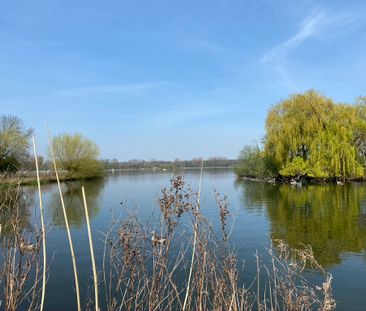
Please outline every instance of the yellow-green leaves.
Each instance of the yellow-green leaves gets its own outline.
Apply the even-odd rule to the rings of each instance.
[[[298,157],[298,156],[294,158],[294,159],[281,169],[279,173],[284,176],[299,176],[307,174],[307,164],[302,157]]]
[[[103,168],[101,164],[97,159],[99,155],[99,150],[96,144],[90,140],[84,137],[80,134],[77,133],[73,135],[65,134],[57,136],[52,139],[52,144],[54,151],[56,160],[59,164],[61,169],[66,170],[70,176],[75,177],[87,178],[99,176],[102,174]]]
[[[364,176],[364,165],[366,157],[366,114],[365,101],[361,98],[356,106],[335,103],[330,99],[312,90],[301,94],[296,94],[273,107],[269,112],[266,122],[265,154],[274,162],[280,174],[284,176],[292,176],[305,175],[322,178],[332,178],[336,177],[349,178],[355,178]]]

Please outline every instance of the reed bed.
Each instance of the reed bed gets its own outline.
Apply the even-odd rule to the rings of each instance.
[[[336,306],[332,291],[332,276],[317,263],[309,246],[298,250],[292,250],[282,241],[275,241],[269,252],[271,260],[265,265],[257,253],[257,276],[247,285],[243,284],[241,276],[244,268],[231,245],[228,227],[232,217],[226,198],[215,192],[220,225],[216,228],[206,218],[200,207],[200,186],[197,192],[187,186],[182,175],[175,175],[171,180],[169,187],[162,189],[157,201],[158,215],[153,226],[143,224],[134,210],[130,210],[127,216],[121,219],[114,219],[107,231],[103,234],[104,249],[102,262],[95,262],[92,235],[88,214],[85,192],[79,192],[83,199],[88,225],[88,233],[93,266],[94,294],[85,298],[84,310],[107,310],[241,310],[318,310],[329,311],[334,310]],[[0,309],[9,310],[40,310],[44,288],[42,273],[42,229],[22,227],[20,204],[34,204],[25,202],[21,187],[9,189],[2,194],[0,205],[1,213],[8,215],[7,228],[1,227],[2,255],[2,268],[0,272]],[[311,268],[322,275],[323,281],[318,284],[311,283],[303,274]],[[77,298],[75,309],[82,308]],[[76,272],[76,258],[73,258],[74,268]]]
[[[336,305],[332,294],[331,285],[332,277],[316,261],[309,246],[299,250],[290,250],[283,241],[277,241],[269,251],[271,260],[269,265],[262,264],[257,254],[257,277],[247,288],[240,283],[241,266],[235,252],[230,246],[227,228],[230,214],[227,199],[216,192],[215,195],[221,222],[220,228],[213,228],[199,208],[200,192],[196,193],[186,186],[182,176],[176,175],[171,181],[170,187],[163,189],[158,200],[160,218],[153,231],[141,224],[137,215],[133,213],[119,223],[114,223],[105,237],[104,274],[106,310],[325,310],[334,310]],[[324,276],[324,281],[320,284],[313,284],[304,277],[305,268],[315,269]],[[186,226],[187,219],[191,224],[190,228]]]
[[[25,220],[28,216],[26,214],[29,206],[33,204],[29,195],[20,188],[7,187],[3,187],[0,191],[1,198],[0,207],[2,223],[1,228],[1,254],[0,260],[1,264],[0,271],[0,310],[16,310],[20,309],[31,310],[39,310],[41,297],[42,286],[40,281],[42,278],[42,263],[40,251],[42,243],[42,232],[37,229],[31,230]]]

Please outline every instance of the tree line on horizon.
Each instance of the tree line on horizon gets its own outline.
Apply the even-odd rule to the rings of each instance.
[[[365,177],[366,155],[366,97],[359,97],[354,104],[338,103],[326,96],[314,90],[292,95],[272,107],[268,112],[265,127],[266,132],[262,140],[262,145],[245,145],[240,154],[236,170],[237,176],[248,176],[258,178],[299,178],[322,179],[360,179]]]
[[[208,159],[198,158],[190,160],[183,160],[175,159],[174,161],[148,160],[150,161],[141,160],[119,161],[116,159],[108,160],[110,159],[99,160],[99,148],[94,142],[78,133],[72,134],[64,133],[51,138],[52,147],[58,168],[62,170],[67,178],[86,178],[103,176],[103,170],[120,169],[138,169],[149,168],[172,169],[187,167],[200,167],[203,162],[204,167],[233,167],[236,163],[236,159],[229,159],[222,157],[212,157]],[[32,137],[34,133],[33,129],[27,127],[21,119],[16,116],[8,115],[4,115],[0,117],[0,172],[6,175],[17,172],[32,172],[35,168],[33,156],[29,151]],[[41,171],[48,171],[53,170],[52,156],[49,148],[47,157],[38,156],[39,167]]]
[[[173,161],[155,160],[157,159],[145,160],[134,159],[127,161],[119,161],[116,159],[107,159],[101,160],[103,165],[106,170],[119,169],[150,169],[155,168],[166,169],[189,168],[197,168],[202,166],[205,167],[210,167],[225,168],[234,167],[237,163],[237,159],[229,159],[225,157],[211,157],[207,159],[200,158],[196,158],[189,160],[184,160],[176,159]]]

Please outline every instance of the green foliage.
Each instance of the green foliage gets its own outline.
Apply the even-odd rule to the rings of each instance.
[[[300,156],[306,160],[309,155],[309,149],[316,135],[323,130],[329,117],[333,112],[333,104],[331,100],[325,97],[320,95],[314,91],[310,91],[303,94],[293,95],[288,99],[276,105],[269,111],[266,122],[266,128],[265,151],[268,156],[272,157],[275,163],[280,167],[292,161],[293,157]]]
[[[5,156],[1,158],[0,159],[0,172],[5,172],[3,171],[9,172],[13,172],[18,171],[21,165],[18,159],[14,156],[10,155],[11,156]]]
[[[362,177],[364,174],[364,170],[361,164],[357,161],[356,150],[353,141],[353,134],[351,129],[333,124],[334,127],[325,132],[319,133],[312,145],[312,157],[308,160],[310,169],[309,174],[310,176],[327,178],[336,177]]]
[[[355,125],[355,130],[354,137],[355,145],[357,149],[357,155],[360,163],[362,163],[365,168],[366,160],[366,96],[362,97],[359,97],[356,102],[355,108],[357,120],[357,122]]]
[[[293,176],[306,175],[319,178],[358,178],[364,176],[364,169],[363,165],[366,161],[366,107],[364,98],[359,98],[356,106],[335,103],[330,99],[312,90],[301,94],[296,94],[276,105],[269,111],[266,123],[265,154],[274,164],[278,172],[284,176]]]
[[[259,148],[258,146],[254,145],[246,145],[241,151],[239,156],[238,163],[235,169],[235,171],[238,176],[242,176],[259,178],[263,178],[270,177],[271,173],[266,162],[266,159],[263,152]]]
[[[1,116],[0,119],[0,171],[15,171],[19,169],[23,161],[28,157],[29,139],[33,132],[33,129],[27,129],[24,125],[22,121],[18,117],[9,115],[10,116]]]
[[[298,176],[305,175],[307,172],[307,165],[303,158],[298,156],[296,157],[284,167],[281,169],[279,173],[284,176]]]
[[[62,169],[67,171],[71,177],[84,178],[98,177],[103,175],[103,164],[98,160],[99,150],[96,144],[90,140],[84,137],[80,134],[77,133],[73,135],[63,134],[53,138],[52,143],[56,160],[60,167]]]

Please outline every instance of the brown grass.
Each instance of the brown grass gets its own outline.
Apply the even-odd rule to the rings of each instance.
[[[320,310],[327,311],[334,310],[336,305],[332,293],[332,276],[317,263],[309,246],[298,250],[292,250],[282,241],[274,241],[274,245],[269,251],[271,260],[266,265],[256,253],[257,276],[249,286],[242,284],[240,276],[244,272],[235,252],[230,246],[227,228],[231,214],[226,198],[215,192],[221,224],[217,229],[206,219],[200,207],[200,190],[196,193],[186,186],[184,179],[181,175],[175,175],[172,179],[169,187],[163,189],[157,201],[159,216],[152,231],[150,226],[143,225],[133,209],[124,219],[113,219],[110,227],[104,235],[105,242],[103,260],[99,273],[99,282],[94,284],[95,289],[99,286],[104,296],[100,303],[102,310],[249,310]],[[1,231],[4,268],[0,274],[2,309],[7,310],[15,310],[22,306],[28,310],[38,310],[40,305],[41,279],[40,249],[42,242],[40,229],[28,230],[22,224],[22,215],[19,208],[22,201],[21,188],[8,190],[0,203],[1,213],[8,213],[10,226]],[[323,275],[324,280],[319,284],[313,284],[304,275],[305,270],[314,269]],[[98,291],[93,298],[89,297],[86,309],[98,308]],[[32,241],[35,249],[26,252],[24,247]],[[98,280],[96,271],[94,269],[94,282]]]
[[[104,272],[107,291],[106,297],[108,310],[176,310],[180,309],[195,310],[334,310],[335,304],[331,289],[332,276],[322,269],[313,256],[310,248],[290,251],[283,241],[277,241],[270,251],[272,260],[270,265],[264,266],[257,254],[257,277],[255,281],[256,286],[244,287],[239,281],[240,267],[234,251],[230,248],[226,227],[230,213],[226,198],[221,198],[219,194],[215,194],[221,223],[220,234],[215,231],[197,206],[200,194],[192,192],[186,187],[182,176],[177,175],[171,181],[171,187],[162,190],[158,203],[160,214],[160,220],[152,233],[140,223],[137,216],[133,214],[113,226],[117,232],[114,236],[112,229],[106,236],[106,246],[105,259],[109,264]],[[309,282],[303,275],[304,267],[312,267],[324,275],[324,283],[318,286]],[[191,220],[193,230],[188,234],[182,218]],[[192,251],[195,256],[188,256]]]

